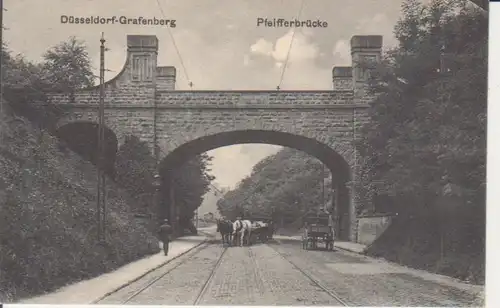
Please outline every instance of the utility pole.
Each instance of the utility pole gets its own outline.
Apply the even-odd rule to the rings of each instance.
[[[199,212],[199,208],[197,208],[195,213],[196,221],[196,229],[198,229],[199,223],[199,215],[198,217]]]
[[[106,142],[104,138],[104,125],[105,121],[104,106],[104,101],[105,91],[104,87],[105,77],[105,64],[104,59],[106,50],[104,45],[105,41],[104,37],[104,33],[102,33],[101,41],[101,52],[100,91],[101,122],[101,160],[103,163],[103,167],[101,172],[102,180],[102,197],[103,205],[102,203],[103,213],[103,240],[106,240],[107,211],[107,200],[106,179],[104,159],[105,155]]]
[[[4,12],[3,4],[3,0],[0,0],[0,45],[1,49],[0,60],[0,116],[3,116],[3,64],[3,10]],[[0,131],[0,135],[2,133],[1,129]]]
[[[321,207],[324,208],[325,208],[325,166],[326,165],[322,164],[322,172],[321,176],[322,182],[322,203]]]
[[[104,76],[105,72],[104,63],[105,41],[103,32],[100,41],[101,42],[100,51],[100,95],[98,119],[99,124],[98,129],[98,148],[97,167],[98,173],[97,204],[98,226],[98,241],[105,241],[106,237],[105,233],[106,229],[106,191],[104,165],[104,150],[105,146],[104,137],[104,93],[105,95],[104,86]]]

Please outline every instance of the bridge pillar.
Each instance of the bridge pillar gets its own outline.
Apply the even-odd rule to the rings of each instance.
[[[162,91],[171,91],[175,90],[176,76],[176,68],[172,66],[165,66],[163,67],[157,67],[156,70],[156,86],[157,90]]]
[[[333,67],[332,73],[333,85],[333,90],[352,90],[353,88],[353,82],[352,67]]]
[[[333,209],[334,214],[333,216],[335,228],[335,235],[338,240],[346,241],[350,240],[351,221],[350,214],[350,208],[352,203],[350,196],[350,192],[346,186],[346,184],[341,182],[332,183],[332,187],[335,191],[332,201],[334,210]]]
[[[174,235],[176,235],[180,234],[179,232],[178,213],[177,208],[175,202],[175,189],[173,183],[173,179],[170,180],[169,191],[169,206],[170,220],[173,230]]]
[[[349,241],[353,242],[357,242],[357,226],[358,222],[357,215],[357,209],[359,201],[359,197],[357,193],[355,182],[352,181],[348,183],[347,182],[346,187],[349,193],[349,201],[348,214],[347,214],[349,222]]]
[[[339,186],[338,182],[333,180],[332,176],[331,187],[332,192],[331,199],[331,203],[330,207],[329,212],[333,221],[333,226],[336,238],[340,235],[339,222],[339,214],[340,212],[338,207],[340,206],[339,197],[340,197]]]
[[[370,66],[380,61],[381,59],[381,54],[383,37],[379,35],[366,35],[364,36],[353,36],[350,41],[352,62],[352,76],[354,91],[356,96],[363,96],[366,92],[365,88],[369,77]]]
[[[155,84],[156,80],[157,57],[158,51],[158,40],[156,36],[150,35],[128,35],[127,38],[128,56],[127,62],[129,74],[128,76],[130,81],[134,83],[150,83]]]
[[[160,175],[156,174],[155,173],[153,182],[154,192],[153,198],[154,198],[153,202],[158,214],[157,220],[161,223],[164,219],[168,218],[167,213],[166,214],[164,203],[163,205],[162,201],[161,182]]]

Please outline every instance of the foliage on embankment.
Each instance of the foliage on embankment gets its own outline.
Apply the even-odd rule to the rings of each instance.
[[[157,168],[154,156],[149,149],[147,142],[141,140],[135,136],[127,136],[124,143],[118,150],[116,161],[116,174],[115,178],[118,184],[125,189],[133,196],[136,207],[134,211],[156,217],[158,211],[153,201],[154,195],[153,178]],[[212,158],[204,152],[204,154],[195,156],[183,164],[172,170],[166,169],[165,166],[160,166],[160,174],[167,172],[172,172],[173,182],[173,188],[175,192],[175,203],[177,208],[179,208],[179,223],[181,227],[191,230],[194,226],[191,221],[193,219],[196,209],[203,203],[203,197],[209,189],[210,182],[215,178],[209,174],[210,170],[209,165]],[[168,197],[160,199],[162,206],[168,207],[170,199]],[[162,183],[161,190],[168,191],[167,183]]]
[[[19,56],[13,57],[7,50],[2,49],[4,96],[8,101],[3,104],[0,125],[0,224],[0,301],[10,301],[51,291],[67,284],[105,273],[144,256],[158,252],[158,242],[155,237],[157,209],[153,205],[153,192],[152,181],[155,165],[154,159],[146,144],[133,136],[119,149],[116,165],[106,169],[114,179],[107,178],[107,205],[106,244],[97,244],[96,215],[96,169],[94,164],[85,160],[93,158],[85,153],[76,154],[71,148],[93,152],[92,149],[77,147],[68,140],[57,139],[56,123],[65,110],[51,103],[46,94],[55,90],[66,91],[71,94],[80,88],[93,84],[90,60],[83,42],[70,38],[68,42],[63,42],[46,52],[43,63],[33,64]],[[187,216],[193,215],[193,209],[201,204],[201,199],[211,178],[207,174],[209,157],[203,155],[194,159],[195,163],[181,172],[188,170],[190,177],[185,178],[183,188],[190,192],[191,197]],[[134,214],[150,214],[148,218],[138,219]]]
[[[157,239],[146,229],[147,221],[138,221],[132,213],[133,202],[126,192],[108,178],[107,185],[107,238],[108,244],[96,244],[96,167],[68,149],[52,135],[55,124],[62,111],[47,100],[46,92],[61,87],[72,90],[81,86],[73,84],[64,86],[65,78],[58,78],[53,74],[59,70],[54,52],[42,64],[32,64],[19,57],[13,57],[3,49],[2,59],[5,89],[4,94],[8,101],[3,103],[0,126],[0,301],[6,302],[47,292],[73,282],[99,275],[142,257],[159,251]],[[75,40],[59,45],[80,50],[80,64],[86,64],[86,54]],[[70,68],[70,74],[79,74],[84,67]],[[56,49],[55,53],[72,53],[67,49]],[[62,83],[55,85],[54,77]]]
[[[210,174],[210,164],[213,158],[206,153],[195,156],[173,170],[173,188],[175,192],[174,196],[176,205],[179,210],[179,225],[194,232],[194,226],[191,222],[194,217],[196,209],[200,207],[202,204],[204,196],[210,189],[210,183],[216,178]],[[160,166],[160,173],[165,172],[165,170]],[[163,201],[166,203],[169,201],[165,198]],[[168,188],[164,186],[166,191]]]
[[[322,180],[331,171],[323,169],[323,164],[315,158],[303,152],[289,148],[285,148],[276,154],[264,159],[255,165],[251,174],[240,182],[236,189],[228,192],[217,203],[218,209],[221,214],[234,219],[237,215],[254,216],[273,216],[281,223],[282,217],[284,225],[295,222],[311,209],[322,207],[330,195],[330,189],[325,189],[323,198],[323,191]]]
[[[363,127],[357,146],[362,164],[357,190],[363,193],[361,200],[392,200],[398,214],[393,223],[369,248],[367,253],[413,267],[432,271],[479,283],[484,283],[485,250],[486,118],[488,20],[486,15],[478,11],[471,11],[469,5],[458,1],[435,0],[424,6],[416,0],[407,0],[403,6],[403,16],[394,28],[400,46],[386,52],[380,66],[364,63],[371,71],[372,81],[368,90],[375,96],[369,111],[371,120]],[[292,206],[298,198],[301,204],[314,206],[316,197],[320,195],[315,177],[305,180],[307,173],[315,169],[315,164],[304,163],[295,173],[284,167],[288,162],[282,152],[259,163],[251,176],[244,180],[237,189],[230,192],[219,203],[219,211],[231,217],[245,211],[270,211],[273,207],[282,210],[281,215],[297,211],[291,215],[300,216],[301,209]],[[358,212],[380,210],[376,201],[376,208],[359,208]],[[308,180],[311,189],[304,187]]]
[[[409,265],[479,282],[484,281],[485,223],[487,48],[488,20],[486,15],[472,10],[465,3],[435,0],[425,6],[414,0],[407,0],[403,6],[403,16],[394,29],[400,45],[386,53],[384,62],[373,70],[370,91],[377,96],[370,109],[371,121],[365,126],[358,147],[363,162],[361,187],[368,188],[365,199],[369,199],[381,193],[392,196],[398,216],[394,223],[368,250],[368,254],[379,256]]]
[[[109,179],[107,200],[108,210],[107,232],[108,245],[97,244],[95,199],[96,193],[96,168],[69,150],[61,151],[59,142],[47,133],[38,131],[27,121],[21,118],[15,120],[10,116],[3,116],[2,121],[2,134],[0,160],[1,188],[0,205],[1,209],[0,222],[0,281],[2,301],[40,294],[79,280],[96,276],[142,257],[158,251],[158,241],[130,211],[131,203],[125,192]]]

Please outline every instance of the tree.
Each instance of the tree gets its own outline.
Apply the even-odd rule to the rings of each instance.
[[[370,120],[362,130],[362,135],[357,146],[363,163],[362,168],[361,186],[370,188],[366,195],[373,195],[382,190],[394,196],[398,202],[399,222],[385,232],[372,247],[384,256],[392,251],[403,251],[408,243],[413,243],[407,255],[417,254],[424,259],[424,253],[435,259],[427,264],[443,262],[444,251],[471,255],[484,253],[486,133],[487,47],[488,19],[480,11],[468,9],[466,3],[435,0],[426,5],[414,0],[407,0],[403,6],[403,16],[394,29],[400,44],[385,55],[385,59],[376,70],[370,85],[371,94],[375,97],[369,110]],[[400,256],[387,256],[393,259],[405,258]]]
[[[179,216],[181,225],[189,228],[191,219],[192,219],[197,208],[202,204],[204,195],[209,191],[209,184],[216,178],[211,175],[209,165],[212,159],[212,157],[205,153],[204,153],[195,157],[173,171],[173,179],[175,195],[175,203],[177,208],[180,209]]]
[[[53,132],[54,125],[66,109],[51,103],[46,94],[53,87],[47,79],[43,65],[31,63],[19,55],[13,57],[7,49],[2,49],[2,59],[3,73],[4,95],[13,110],[17,114],[25,117],[38,126],[40,131],[39,138],[43,129],[47,129],[51,132]]]
[[[156,166],[155,159],[149,149],[147,142],[141,140],[135,136],[127,136],[124,143],[119,149],[116,158],[115,169],[116,167],[116,181],[130,192],[130,195],[137,200],[137,205],[139,210],[147,210],[151,213],[156,211],[152,204],[154,190],[153,186],[153,178]]]
[[[76,89],[94,86],[95,77],[92,71],[91,60],[88,54],[87,48],[84,42],[71,36],[68,41],[59,44],[53,47],[44,54],[44,58],[45,62],[43,67],[47,74],[47,80],[55,86],[55,90],[69,92],[73,96]]]
[[[287,148],[274,155],[265,158],[255,165],[250,175],[241,181],[235,189],[227,193],[218,203],[218,208],[220,213],[231,218],[246,213],[251,216],[269,216],[273,215],[284,218],[285,222],[292,222],[299,218],[311,208],[318,208],[323,206],[322,181],[324,176],[322,162],[302,152]]]
[[[419,196],[429,196],[430,200],[420,200],[422,205],[428,205],[433,195],[441,193],[442,185],[441,177],[455,172],[451,170],[464,170],[455,164],[462,159],[469,162],[477,160],[475,171],[483,165],[485,112],[486,64],[485,35],[479,31],[485,31],[487,23],[463,10],[457,16],[451,13],[446,1],[435,1],[426,7],[415,1],[408,1],[404,7],[405,16],[396,27],[396,35],[400,42],[400,46],[388,54],[377,75],[378,79],[372,86],[372,91],[378,98],[373,102],[370,112],[372,121],[363,129],[363,135],[359,145],[359,149],[372,176],[368,181],[378,180],[386,184],[386,189],[398,194],[410,194],[420,191]],[[438,72],[443,60],[452,73]],[[442,45],[446,46],[446,56],[441,55]],[[456,156],[465,155],[461,159]],[[459,174],[454,177],[458,180]]]
[[[11,56],[7,49],[2,49],[2,62],[4,69],[4,95],[11,104],[14,110],[38,124],[40,128],[53,130],[58,118],[65,112],[64,108],[51,103],[46,94],[52,91],[69,91],[73,100],[75,90],[81,88],[94,85],[94,76],[92,72],[91,63],[85,44],[72,36],[67,42],[63,42],[48,50],[44,56],[44,62],[40,64],[34,64],[27,61],[21,56]]]

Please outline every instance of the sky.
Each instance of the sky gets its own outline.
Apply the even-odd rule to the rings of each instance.
[[[156,35],[159,40],[158,65],[174,65],[177,69],[177,90],[188,89],[188,79],[194,84],[193,90],[211,89],[216,90],[274,90],[281,80],[283,66],[293,37],[293,43],[281,85],[281,90],[327,90],[332,88],[331,70],[333,66],[350,65],[349,39],[354,35],[383,34],[385,48],[394,45],[393,27],[400,16],[401,0],[304,0],[300,20],[319,20],[328,22],[327,28],[298,28],[294,36],[291,28],[273,28],[257,27],[257,18],[296,18],[302,0],[181,0],[173,1],[159,0],[161,11],[156,0],[129,1],[125,0],[4,0],[4,28],[4,40],[12,52],[21,54],[29,61],[40,61],[45,51],[51,47],[74,36],[86,42],[97,75],[101,32],[105,32],[106,46],[109,50],[106,54],[107,79],[114,77],[122,68],[126,58],[126,34],[141,34]],[[212,169],[218,184],[224,187],[232,187],[251,172],[253,165],[265,157],[276,153],[281,147],[269,145],[247,145],[226,146],[209,152],[214,158]],[[179,57],[167,28],[163,26],[125,25],[73,25],[61,23],[61,15],[85,17],[99,16],[105,18],[115,16],[139,17],[176,20],[176,27],[170,29],[179,53]]]

